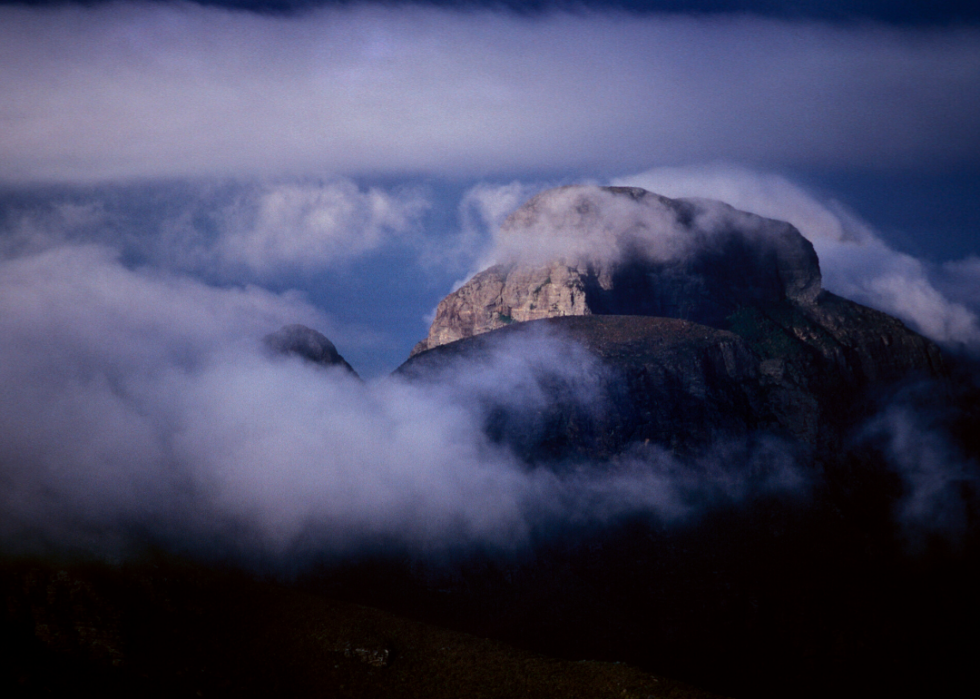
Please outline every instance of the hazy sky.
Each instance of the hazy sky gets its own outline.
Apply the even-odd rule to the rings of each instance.
[[[407,357],[439,299],[495,254],[497,228],[507,214],[540,189],[569,182],[635,184],[668,196],[706,196],[795,224],[819,251],[826,288],[892,313],[944,345],[980,353],[980,12],[973,3],[739,1],[534,3],[335,3],[242,2],[0,2],[0,429],[6,478],[23,486],[4,502],[11,511],[44,512],[33,492],[61,492],[23,473],[78,473],[83,495],[100,504],[105,483],[128,504],[173,503],[176,471],[205,479],[230,509],[254,507],[288,529],[337,501],[370,519],[355,503],[378,492],[350,474],[370,461],[394,477],[393,501],[406,512],[420,506],[404,493],[423,492],[435,532],[464,493],[494,492],[512,505],[487,514],[513,527],[531,490],[552,500],[575,486],[507,480],[506,456],[489,458],[480,440],[437,446],[459,426],[446,400],[426,401],[382,382],[346,394],[329,381],[316,396],[298,367],[276,374],[248,349],[258,336],[295,321],[324,331],[363,377],[383,377]],[[275,497],[251,504],[264,463],[296,464],[338,444],[346,450],[333,470],[349,487],[285,520]],[[381,422],[324,448],[325,416]],[[426,489],[459,462],[476,464],[452,494]],[[294,472],[284,499],[315,489],[325,472]],[[240,462],[255,468],[228,476],[242,428],[258,447]],[[122,486],[97,463],[125,470],[137,454],[148,464]],[[405,476],[425,453],[435,471],[431,479]],[[168,470],[174,490],[158,490],[158,469]],[[352,395],[349,413],[336,408],[339,395]],[[210,432],[192,417],[213,416]],[[298,457],[275,451],[287,440]],[[474,532],[498,526],[473,519]]]

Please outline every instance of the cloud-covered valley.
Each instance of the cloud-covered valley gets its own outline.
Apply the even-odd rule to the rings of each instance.
[[[584,405],[595,400],[595,377],[604,371],[590,356],[557,337],[541,336],[510,344],[506,351],[421,385],[394,376],[364,383],[339,369],[324,369],[293,359],[268,356],[259,340],[266,331],[290,320],[321,325],[323,316],[294,296],[271,294],[256,287],[221,289],[156,270],[125,268],[111,250],[97,245],[65,245],[0,263],[0,435],[3,487],[0,533],[5,548],[16,551],[61,546],[118,555],[141,541],[197,549],[215,546],[257,554],[345,550],[381,540],[434,551],[476,543],[509,550],[527,545],[536,528],[602,522],[626,513],[647,511],[670,520],[688,516],[691,497],[741,500],[761,488],[797,489],[802,478],[775,446],[760,446],[759,464],[727,468],[712,460],[686,467],[662,450],[653,449],[603,470],[577,469],[564,473],[532,468],[483,433],[483,407],[488,401],[533,415],[546,398],[540,389],[541,380],[562,380]]]

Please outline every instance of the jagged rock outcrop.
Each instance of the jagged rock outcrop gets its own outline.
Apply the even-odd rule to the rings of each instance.
[[[665,198],[638,188],[576,186],[553,189],[537,195],[512,214],[501,228],[501,244],[506,261],[482,271],[439,304],[428,337],[417,345],[411,354],[517,322],[564,316],[633,314],[686,319],[718,327],[739,306],[769,304],[787,300],[804,306],[814,303],[821,290],[819,265],[813,247],[792,225],[742,212],[720,202]]]
[[[356,372],[339,353],[334,345],[327,337],[315,330],[300,324],[291,324],[285,326],[278,331],[265,336],[262,340],[268,349],[278,354],[297,356],[312,363],[327,367],[340,365],[356,377]]]
[[[947,372],[939,348],[892,317],[821,290],[819,265],[812,247],[791,225],[743,213],[717,202],[666,199],[637,188],[566,187],[542,193],[517,210],[505,224],[503,237],[528,236],[513,248],[528,251],[529,260],[496,265],[478,274],[441,303],[430,333],[400,371],[418,377],[454,361],[508,351],[510,339],[544,324],[551,332],[585,348],[608,372],[595,405],[582,406],[567,398],[576,392],[545,377],[538,381],[551,398],[533,416],[501,406],[488,408],[487,433],[530,459],[608,458],[639,442],[652,442],[680,454],[695,454],[722,441],[766,432],[827,455],[840,448],[849,431],[871,413],[870,390],[915,376],[937,378]]]

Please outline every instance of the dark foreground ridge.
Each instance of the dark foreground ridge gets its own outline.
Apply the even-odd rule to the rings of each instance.
[[[2,635],[5,650],[0,661],[0,689],[5,697],[66,696],[138,697],[416,697],[420,699],[453,699],[460,697],[646,698],[709,699],[716,696],[621,664],[562,661],[522,651],[497,642],[404,619],[382,611],[313,595],[231,570],[222,570],[163,558],[118,566],[88,563],[54,565],[25,560],[0,560],[0,588],[7,604]]]

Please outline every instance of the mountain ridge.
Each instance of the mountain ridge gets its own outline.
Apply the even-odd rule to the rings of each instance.
[[[771,433],[828,458],[873,411],[872,394],[898,382],[920,379],[945,380],[949,372],[940,348],[893,317],[821,289],[819,262],[811,244],[791,225],[740,212],[726,205],[705,200],[672,200],[635,188],[573,187],[544,191],[516,210],[502,226],[502,238],[525,237],[544,242],[543,251],[553,255],[555,240],[575,250],[570,256],[497,264],[477,274],[441,302],[429,333],[396,373],[423,379],[442,365],[507,350],[507,339],[545,327],[570,341],[580,343],[612,374],[602,382],[602,415],[594,404],[585,411],[566,398],[575,391],[553,389],[534,436],[526,419],[503,418],[510,428],[488,426],[488,431],[529,459],[610,458],[635,442],[654,443],[685,455],[719,439],[743,438],[755,432]],[[499,416],[508,412],[500,406],[487,410]]]

